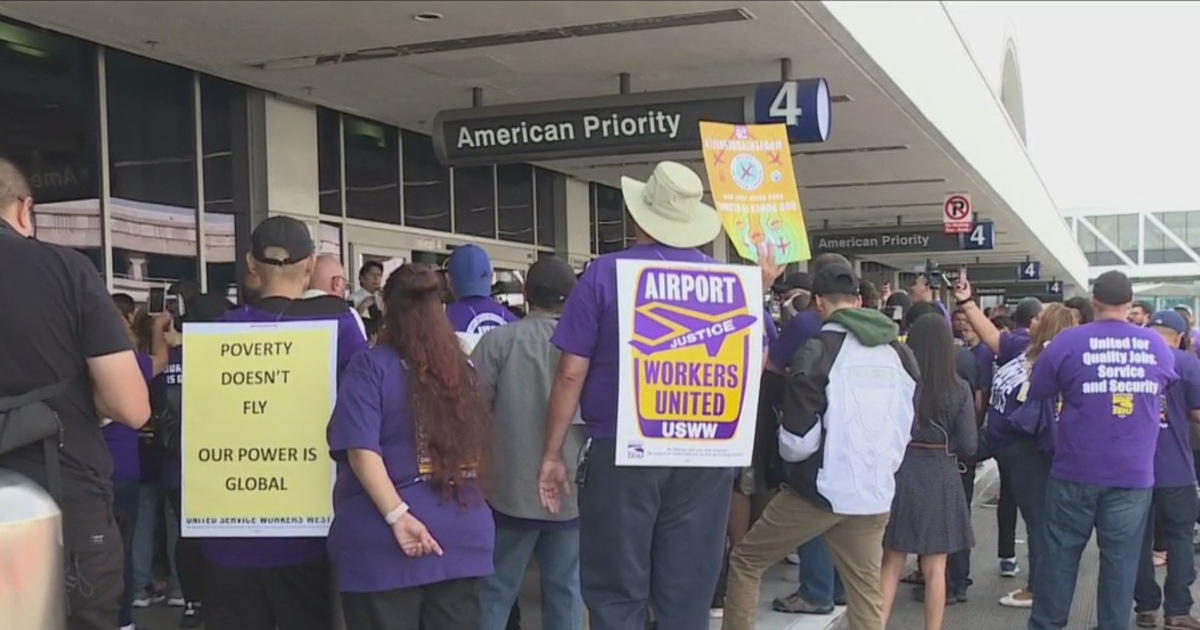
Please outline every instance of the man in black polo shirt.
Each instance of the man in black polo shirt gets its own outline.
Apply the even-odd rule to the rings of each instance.
[[[19,396],[61,383],[62,389],[43,400],[57,415],[61,428],[57,452],[51,451],[58,464],[48,466],[44,441],[0,453],[0,468],[20,473],[55,493],[63,514],[63,536],[69,609],[68,630],[112,630],[117,623],[118,605],[123,588],[123,547],[114,517],[111,482],[112,462],[100,429],[102,417],[138,429],[150,416],[147,388],[118,313],[95,266],[75,250],[37,241],[34,237],[34,202],[28,181],[13,163],[0,157],[0,278],[0,309],[4,322],[0,329],[0,399]]]

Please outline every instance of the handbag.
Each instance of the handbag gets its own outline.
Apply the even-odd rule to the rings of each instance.
[[[48,490],[55,501],[61,503],[63,489],[58,450],[62,447],[63,429],[59,415],[45,402],[61,395],[71,383],[73,379],[38,388],[21,395],[0,398],[0,454],[5,454],[41,442],[44,448]]]
[[[181,450],[182,422],[182,385],[170,385],[165,388],[164,399],[152,418],[155,435],[159,445],[166,454],[177,455]]]

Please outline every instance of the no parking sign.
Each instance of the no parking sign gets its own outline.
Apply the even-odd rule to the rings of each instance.
[[[943,230],[945,234],[965,234],[970,233],[973,225],[971,200],[969,195],[965,193],[947,195],[943,207]]]

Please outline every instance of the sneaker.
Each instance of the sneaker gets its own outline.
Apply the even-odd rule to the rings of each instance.
[[[145,588],[135,592],[131,604],[135,608],[147,608],[162,603],[166,598],[165,596],[152,589]]]
[[[1016,577],[1020,572],[1020,566],[1015,558],[1006,558],[1000,560],[1000,576],[1005,577]]]
[[[1164,630],[1200,630],[1200,619],[1190,615],[1183,616],[1168,616],[1164,618],[1163,626]]]
[[[723,608],[710,608],[709,615],[710,619],[723,619]]]
[[[180,623],[181,630],[194,630],[198,629],[202,626],[203,622],[201,606],[199,603],[194,603],[190,602],[185,604]]]
[[[803,614],[826,615],[832,614],[835,610],[835,606],[831,603],[822,605],[810,602],[801,596],[798,591],[789,595],[775,598],[772,603],[772,608],[777,612],[793,614]]]
[[[787,563],[794,565],[799,565],[800,561],[799,557],[797,553],[793,552],[788,554],[785,558]]]
[[[1139,628],[1158,628],[1158,623],[1157,614],[1154,612],[1141,612],[1135,614],[1135,625]]]
[[[1031,609],[1033,602],[1033,594],[1024,589],[1018,589],[1007,594],[999,600],[999,604],[1005,607]]]

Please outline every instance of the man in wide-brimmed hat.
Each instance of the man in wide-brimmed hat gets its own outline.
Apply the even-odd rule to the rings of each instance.
[[[616,261],[626,259],[700,263],[715,261],[697,249],[719,237],[722,227],[716,210],[702,202],[705,187],[692,169],[674,162],[662,162],[646,182],[622,177],[624,202],[637,228],[635,245],[623,251],[598,257],[588,266],[566,304],[552,341],[562,352],[548,408],[546,438],[539,481],[543,502],[553,513],[561,493],[570,492],[563,451],[563,441],[577,407],[591,438],[586,476],[579,490],[581,586],[592,630],[629,630],[643,627],[648,609],[653,610],[659,630],[688,630],[707,627],[710,601],[721,569],[733,478],[729,468],[616,467],[615,463],[620,361],[618,330]],[[771,286],[781,271],[768,252],[759,251],[764,288]]]

